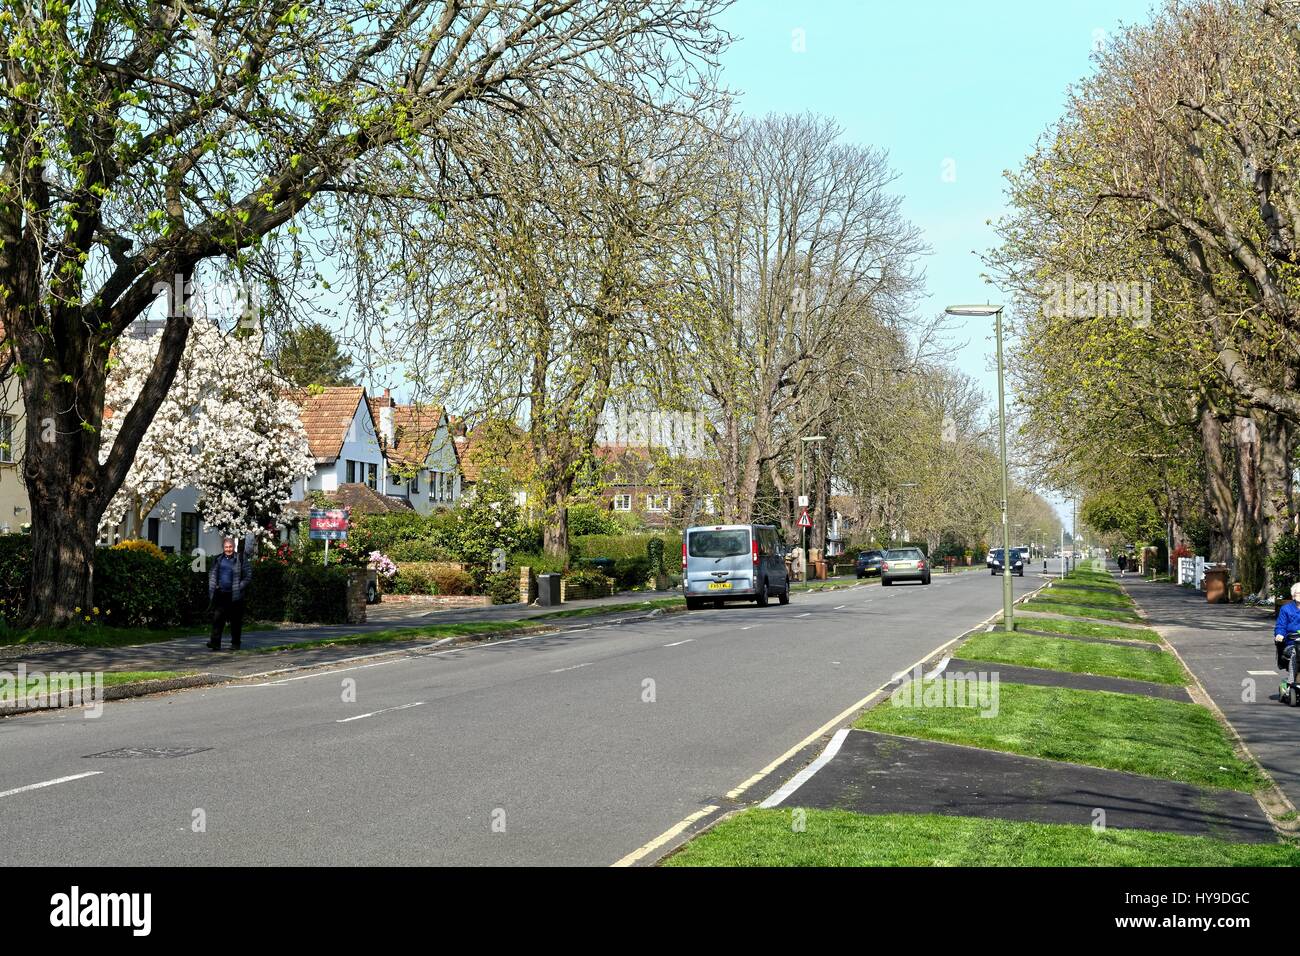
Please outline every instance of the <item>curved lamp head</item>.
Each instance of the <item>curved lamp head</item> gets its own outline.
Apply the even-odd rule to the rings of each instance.
[[[988,304],[971,304],[969,305],[957,305],[949,306],[944,310],[948,314],[958,316],[966,316],[985,317],[994,315],[1002,311],[1004,307],[1000,305]]]

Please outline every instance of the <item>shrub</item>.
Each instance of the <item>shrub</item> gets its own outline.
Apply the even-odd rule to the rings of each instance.
[[[251,582],[245,597],[246,616],[253,620],[279,621],[287,619],[286,603],[288,578],[299,566],[287,564],[276,558],[254,561]]]
[[[443,562],[400,563],[396,576],[390,581],[382,582],[386,592],[400,594],[453,595],[465,595],[475,593],[475,580],[469,573],[455,564]]]
[[[31,540],[28,534],[0,535],[0,616],[7,624],[14,625],[25,607],[30,587],[31,563]]]
[[[520,598],[519,589],[519,577],[518,573],[503,572],[489,575],[486,580],[484,589],[491,598],[494,605],[518,603]]]
[[[665,569],[664,559],[665,555],[665,547],[663,538],[656,536],[650,539],[646,545],[646,550],[650,574],[661,574]]]
[[[571,538],[596,534],[607,535],[619,535],[624,529],[615,518],[609,507],[596,504],[578,504],[568,508],[568,532]]]
[[[346,619],[347,570],[337,565],[323,566],[312,564],[306,564],[287,570],[285,590],[285,619],[301,623],[343,623]]]
[[[123,550],[136,551],[147,554],[161,561],[165,559],[166,555],[157,545],[145,539],[138,539],[125,540],[113,546],[111,550]]]
[[[1281,600],[1290,599],[1290,590],[1293,584],[1300,579],[1300,539],[1292,532],[1288,531],[1281,535],[1276,541],[1269,559],[1269,565],[1272,593]]]
[[[447,554],[432,540],[410,540],[396,542],[387,546],[386,554],[394,561],[398,563],[411,562],[431,562],[444,559]]]
[[[611,558],[645,559],[647,554],[646,548],[649,540],[654,537],[661,537],[664,542],[665,555],[681,553],[682,537],[680,533],[669,532],[661,536],[645,535],[594,535],[572,538],[570,544],[571,557],[576,559]]]
[[[543,553],[531,552],[512,555],[509,561],[509,566],[517,572],[519,567],[530,567],[535,574],[548,573],[562,573],[565,569],[565,563],[562,559],[553,557]]]
[[[150,627],[181,623],[190,601],[189,559],[183,556],[171,561],[159,560],[147,551],[132,549],[101,549],[95,555],[94,581],[95,603],[106,623],[119,626]],[[93,609],[83,609],[89,615]]]
[[[569,587],[603,586],[607,585],[607,577],[598,571],[592,570],[573,570],[563,577]]]

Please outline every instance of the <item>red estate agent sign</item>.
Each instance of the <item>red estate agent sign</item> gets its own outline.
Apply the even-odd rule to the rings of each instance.
[[[799,527],[806,528],[810,528],[812,523],[811,521],[807,509],[803,509],[801,513],[800,517],[797,523]]]
[[[346,509],[336,510],[327,510],[313,509],[310,513],[310,537],[314,539],[335,540],[346,540],[349,524],[349,514]]]

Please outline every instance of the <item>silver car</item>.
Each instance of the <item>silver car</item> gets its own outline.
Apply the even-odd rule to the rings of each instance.
[[[784,556],[784,548],[777,529],[769,525],[719,525],[687,528],[683,541],[682,565],[687,607],[695,610],[708,602],[719,608],[728,600],[753,600],[760,606],[766,606],[774,595],[782,605],[790,603],[790,587]]]
[[[886,550],[881,568],[881,578],[882,586],[891,586],[895,581],[907,580],[918,581],[925,586],[931,583],[930,568],[923,552],[916,548]]]

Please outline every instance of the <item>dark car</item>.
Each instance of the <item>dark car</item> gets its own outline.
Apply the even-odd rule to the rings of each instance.
[[[873,550],[860,552],[857,556],[855,563],[856,576],[860,579],[872,575],[879,575],[881,571],[881,565],[884,559],[883,551]]]
[[[1024,562],[1018,550],[1014,548],[1011,551],[1012,559],[1010,573],[1024,577]],[[999,548],[992,552],[991,574],[998,575],[1003,574],[1003,549]]]

